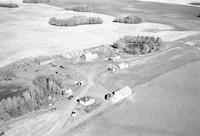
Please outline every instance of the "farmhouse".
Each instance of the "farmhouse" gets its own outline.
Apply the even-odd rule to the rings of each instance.
[[[83,97],[77,100],[81,105],[86,106],[92,105],[95,101],[95,99],[89,96],[84,96],[86,97]]]
[[[90,61],[98,57],[98,56],[95,52],[94,54],[90,52],[84,52],[80,57],[81,59],[86,61]]]
[[[67,98],[71,98],[69,97],[73,96],[73,90],[71,89],[62,89],[62,95],[63,95]]]
[[[113,97],[111,99],[113,103],[115,103],[119,102],[128,97],[132,94],[132,89],[130,87],[126,86],[126,87],[120,89],[113,92],[112,93]]]

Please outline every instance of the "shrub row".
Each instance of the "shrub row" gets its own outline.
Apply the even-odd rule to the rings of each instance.
[[[0,3],[0,7],[12,8],[16,8],[19,7],[18,4],[14,3]]]
[[[141,36],[125,36],[121,38],[112,45],[113,48],[117,48],[124,51],[125,52],[131,54],[145,54],[156,51],[160,49],[162,45],[162,41],[161,38],[157,37],[158,38],[153,37],[145,36],[147,37]]]
[[[77,6],[66,7],[65,10],[71,10],[79,12],[93,12],[93,10],[94,12],[93,7],[86,5],[75,5]]]
[[[49,23],[50,25],[63,26],[75,26],[79,25],[92,24],[102,24],[103,22],[103,20],[99,17],[89,17],[89,18],[82,16],[73,16],[75,17],[64,19],[56,19],[55,17],[51,18],[50,17]]]
[[[0,103],[0,120],[4,120],[5,121],[18,117],[27,113],[33,111],[40,109],[42,106],[50,104],[49,103],[49,96],[53,97],[52,98],[51,102],[57,99],[55,98],[61,96],[61,90],[62,86],[63,86],[61,81],[53,76],[37,76],[33,81],[33,86],[23,92],[22,95],[15,96],[11,98],[11,97],[6,98],[8,99],[3,99]]]
[[[200,6],[200,3],[198,2],[194,2],[189,4],[194,5]]]
[[[139,17],[135,16],[126,16],[128,17],[123,17],[115,18],[113,22],[124,23],[133,24],[137,24],[143,22],[143,19]]]
[[[50,2],[50,0],[23,0],[23,3],[45,3]]]

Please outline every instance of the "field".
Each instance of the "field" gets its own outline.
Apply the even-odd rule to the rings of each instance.
[[[159,76],[150,81],[138,86],[134,87],[135,95],[132,99],[124,102],[120,105],[111,109],[105,113],[96,118],[96,120],[83,125],[75,130],[69,135],[76,135],[80,136],[84,135],[91,136],[93,135],[98,136],[104,135],[115,136],[120,136],[122,135],[127,136],[131,135],[154,136],[181,136],[186,135],[195,136],[200,133],[199,123],[200,119],[199,116],[200,110],[198,109],[200,101],[199,100],[200,95],[199,88],[199,79],[200,75],[196,73],[200,72],[198,68],[200,65],[200,61],[193,62]]]
[[[100,0],[102,1],[95,0],[91,1],[87,0],[78,1],[80,0],[73,0],[73,2],[70,0],[57,0],[47,4],[60,7],[65,7],[66,5],[70,5],[87,4],[94,7],[94,11],[100,13],[106,14],[114,16],[122,16],[133,15],[137,16],[142,17],[148,22],[153,22],[170,25],[175,27],[176,29],[181,30],[200,30],[198,25],[199,19],[195,16],[199,14],[199,7],[191,6],[178,5],[170,4],[171,3],[187,3],[187,0],[167,0],[170,2],[166,3],[146,2],[134,0],[129,1],[127,0],[121,0],[116,2],[115,0]]]
[[[0,52],[1,56],[0,57],[0,67],[16,60],[28,57],[36,57],[42,55],[52,55],[64,53],[69,52],[73,52],[78,49],[79,50],[90,47],[97,46],[105,44],[109,44],[116,40],[120,37],[124,35],[130,34],[137,35],[152,35],[161,36],[164,41],[171,41],[180,39],[190,35],[195,34],[199,27],[191,26],[192,30],[186,31],[177,31],[173,26],[154,23],[150,23],[146,22],[139,24],[127,25],[123,24],[119,24],[112,22],[114,17],[97,13],[77,13],[72,11],[66,11],[63,9],[51,6],[40,4],[25,4],[21,3],[19,8],[11,10],[7,9],[0,9],[0,14],[3,18],[0,19],[2,31],[0,35],[1,45],[2,50]],[[79,15],[99,17],[103,19],[104,23],[101,25],[91,25],[81,26],[70,28],[62,28],[54,26],[50,26],[48,22],[51,17],[65,18],[75,16]],[[183,27],[187,25],[182,24],[184,20],[181,20],[179,24]],[[59,4],[59,0],[55,3],[48,3],[51,4]],[[110,13],[115,13],[115,9]],[[100,6],[97,6],[97,12]],[[194,24],[197,21],[193,20]],[[77,37],[80,39],[77,42]],[[193,11],[196,11],[195,7]],[[146,19],[146,16],[143,17]]]
[[[0,8],[0,26],[1,30],[0,35],[0,67],[13,70],[16,74],[16,78],[8,81],[0,81],[0,100],[7,97],[21,94],[28,86],[32,84],[32,80],[37,76],[44,75],[55,75],[60,77],[68,89],[71,88],[74,92],[72,99],[61,98],[53,105],[57,108],[54,110],[49,106],[43,106],[40,110],[28,113],[18,118],[5,122],[0,122],[0,134],[5,131],[5,136],[56,136],[54,135],[63,136],[103,136],[139,136],[196,136],[200,135],[200,120],[199,116],[200,96],[199,88],[200,72],[200,49],[198,44],[200,40],[200,35],[199,18],[195,16],[199,14],[199,7],[195,6],[186,6],[186,3],[179,3],[175,1],[170,4],[167,0],[162,3],[139,1],[135,0],[131,1],[127,0],[100,0],[95,0],[91,1],[87,0],[57,0],[49,2],[45,4],[25,4],[20,1],[10,0],[15,2],[20,6],[15,9],[10,9]],[[157,51],[143,55],[132,55],[115,51],[110,45],[117,40],[125,35],[142,36],[150,36],[161,37],[163,41],[163,45],[161,49]],[[103,24],[68,27],[62,27],[49,25],[48,22],[51,17],[62,19],[80,15],[88,17],[101,17],[103,20]],[[77,105],[77,100],[84,96],[92,96],[101,103],[90,113],[79,114],[79,118],[73,120],[72,112]],[[128,86],[133,90],[134,94],[120,103],[114,105],[104,99],[104,95],[123,87]],[[144,22],[137,24],[126,24],[113,22],[114,17],[128,16],[130,15],[138,16],[144,18]],[[94,12],[77,12],[63,9],[66,7],[86,4],[94,8]],[[80,59],[83,50],[95,53],[99,56],[93,60],[88,62]],[[109,66],[116,65],[122,62],[128,64],[128,68],[120,69],[115,72],[107,70]],[[115,61],[109,61],[108,57],[119,55],[121,58]],[[78,85],[77,82],[85,81],[84,85]],[[39,60],[40,64],[35,64],[35,60]]]

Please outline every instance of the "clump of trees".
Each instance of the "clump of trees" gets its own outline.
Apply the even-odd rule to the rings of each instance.
[[[4,69],[0,71],[0,81],[8,81],[16,79],[17,77],[14,71],[7,69],[9,70]]]
[[[118,17],[113,20],[113,22],[123,23],[134,24],[142,23],[143,21],[143,19],[139,17],[135,16],[127,16],[125,17]]]
[[[72,18],[62,19],[56,19],[55,17],[51,18],[50,17],[49,23],[50,25],[63,26],[76,26],[80,25],[93,24],[102,24],[103,22],[103,20],[99,17],[90,17],[88,18],[84,16],[73,16]]]
[[[194,5],[195,5],[199,6],[200,4],[199,2],[193,2],[189,4]]]
[[[93,12],[94,11],[93,7],[86,5],[74,5],[76,6],[66,7],[65,10],[70,10],[78,12]]]
[[[61,89],[63,86],[63,85],[60,79],[59,79],[54,76],[37,76],[33,81],[33,86],[28,89],[22,93],[22,95],[15,96],[11,98],[12,97],[9,97],[6,99],[1,100],[0,105],[0,120],[4,120],[5,121],[18,117],[27,113],[33,111],[40,109],[42,106],[50,104],[49,103],[49,96],[51,96],[54,101],[55,100],[57,100],[53,98],[59,97],[61,94]]]
[[[162,46],[162,41],[160,37],[156,37],[158,38],[151,36],[153,37],[145,36],[147,37],[143,36],[125,36],[121,38],[112,45],[110,45],[114,48],[120,49],[121,50],[127,53],[136,55],[141,54],[145,54],[153,52],[159,50]]]
[[[50,0],[23,0],[23,3],[45,3],[50,2]]]
[[[12,8],[16,8],[19,7],[18,4],[14,3],[0,3],[0,7]]]

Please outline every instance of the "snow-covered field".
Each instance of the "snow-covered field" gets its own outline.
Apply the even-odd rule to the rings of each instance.
[[[15,3],[22,3],[22,0],[0,0],[0,2]]]
[[[196,3],[194,2],[199,3],[200,3],[200,0],[138,0],[140,1],[153,2],[165,3],[174,4],[185,5],[189,5],[189,3]]]
[[[8,8],[0,8],[0,48],[1,46],[0,55],[0,66],[3,66],[19,59],[30,57],[35,57],[43,55],[50,55],[61,54],[71,52],[77,52],[75,51],[95,46],[106,44],[110,44],[119,38],[125,35],[143,35],[160,36],[165,41],[173,41],[198,33],[193,31],[177,31],[173,30],[173,27],[166,25],[145,22],[140,24],[126,24],[116,23],[112,22],[114,17],[106,15],[95,13],[79,13],[71,11],[66,11],[60,8],[42,4],[27,4],[19,3],[19,8],[10,9]],[[93,25],[87,25],[72,27],[62,27],[52,26],[47,23],[51,17],[63,18],[67,18],[75,15],[94,16],[103,18],[104,22],[103,24]]]

